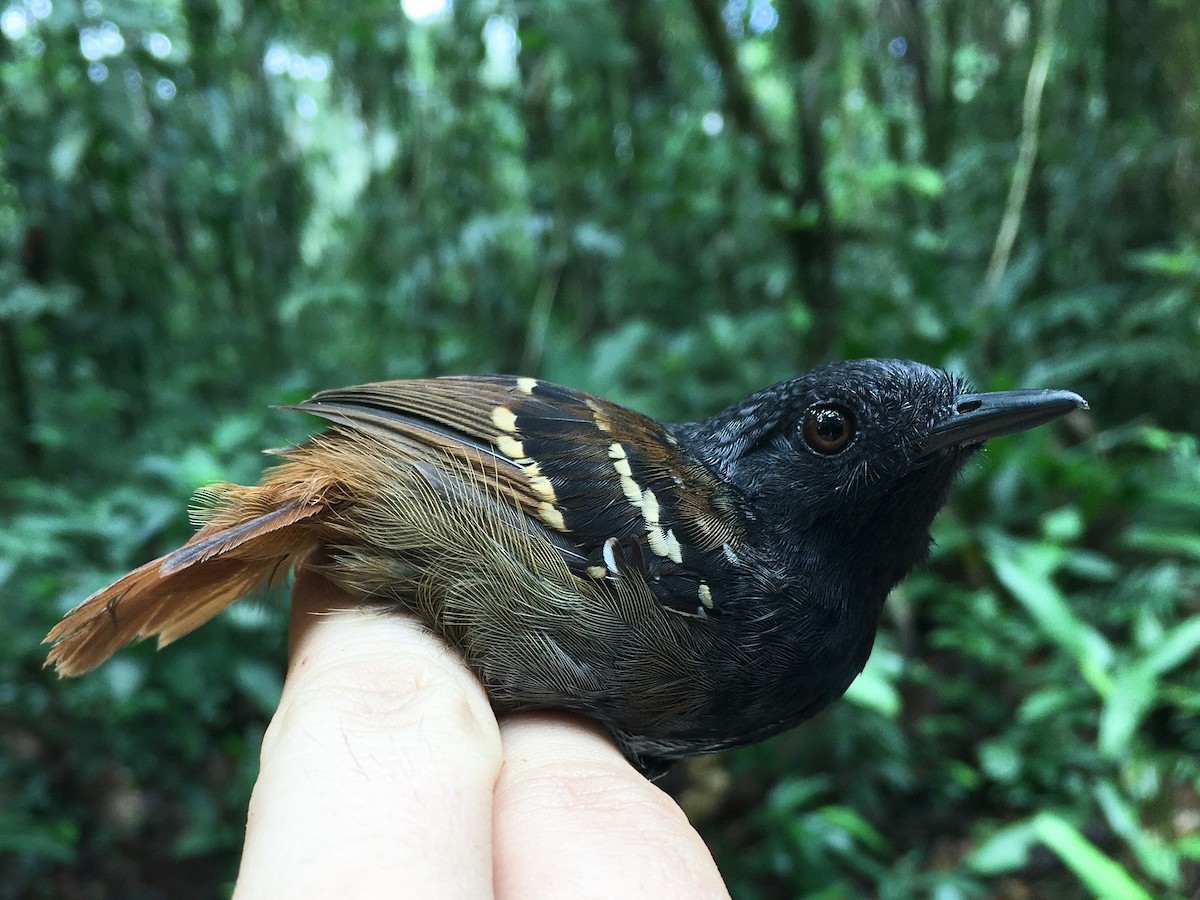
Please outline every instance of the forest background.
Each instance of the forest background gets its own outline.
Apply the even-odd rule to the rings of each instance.
[[[164,653],[140,645],[86,678],[64,683],[42,668],[41,638],[63,611],[109,579],[186,539],[188,494],[208,481],[256,479],[263,449],[303,437],[312,424],[267,408],[327,387],[378,379],[469,372],[520,372],[594,391],[671,421],[692,418],[825,359],[871,355],[912,357],[968,375],[980,389],[1049,386],[1081,391],[1093,411],[991,446],[965,474],[938,525],[932,561],[893,594],[868,671],[822,719],[758,747],[688,763],[666,781],[711,845],[736,898],[1186,897],[1200,892],[1200,219],[1200,7],[1195,0],[557,0],[378,0],[286,3],[5,0],[0,27],[0,897],[211,897],[231,883],[262,732],[281,690],[286,608],[280,596],[242,605]]]

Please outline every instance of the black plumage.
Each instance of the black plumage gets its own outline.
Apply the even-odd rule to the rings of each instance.
[[[409,609],[459,649],[485,685],[497,711],[549,707],[577,711],[603,722],[633,761],[653,772],[675,758],[757,741],[805,720],[842,694],[867,661],[887,593],[928,551],[930,525],[960,468],[985,439],[1041,424],[1085,404],[1070,391],[975,393],[944,372],[903,360],[860,360],[831,364],[761,391],[704,421],[668,426],[600,398],[530,378],[466,377],[380,383],[324,392],[295,408],[325,418],[333,429],[289,450],[255,488],[221,484],[205,492],[204,527],[184,548],[146,565],[89,598],[52,631],[50,660],[66,675],[85,671],[134,638],[157,634],[163,644],[194,628],[260,581],[306,559],[363,601]]]

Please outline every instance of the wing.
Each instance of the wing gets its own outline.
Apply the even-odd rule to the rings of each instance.
[[[701,617],[719,612],[724,587],[748,550],[744,525],[733,491],[682,446],[669,427],[601,398],[531,378],[495,377],[450,377],[375,383],[323,392],[292,408],[321,416],[347,435],[360,432],[410,448],[417,444],[468,459],[478,487],[516,506],[542,525],[574,575],[599,582],[638,575],[645,578],[657,600],[668,610]]]

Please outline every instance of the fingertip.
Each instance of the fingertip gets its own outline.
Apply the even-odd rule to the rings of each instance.
[[[506,759],[495,791],[496,897],[554,896],[652,898],[725,898],[729,897],[710,853],[675,801],[631,766],[606,732],[594,722],[564,715],[527,714],[503,718],[500,728]],[[544,846],[555,846],[554,854],[543,853]]]
[[[301,571],[295,584],[289,669],[281,702],[263,740],[260,774],[252,796],[244,855],[238,883],[239,896],[329,897],[329,886],[340,883],[353,897],[395,896],[413,878],[428,887],[428,898],[474,896],[491,892],[492,789],[502,762],[498,729],[483,689],[455,652],[410,615],[366,607],[315,573]]]

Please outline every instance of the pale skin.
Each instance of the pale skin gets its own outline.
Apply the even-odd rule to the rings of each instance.
[[[406,616],[365,611],[323,579],[302,572],[294,588],[288,673],[280,704],[263,740],[260,774],[252,796],[235,900],[272,897],[439,898],[729,898],[709,851],[674,801],[633,769],[602,730],[582,718],[531,712],[496,718],[479,683],[446,645]]]

